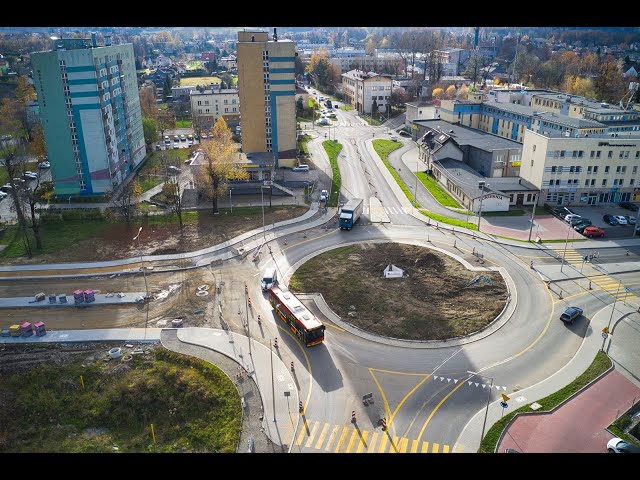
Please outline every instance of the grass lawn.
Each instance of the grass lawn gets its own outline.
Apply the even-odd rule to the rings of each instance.
[[[4,166],[0,166],[0,184],[3,185],[7,183],[9,179],[9,177],[5,166],[3,165]]]
[[[434,179],[424,172],[418,172],[417,175],[420,181],[429,191],[434,198],[442,205],[446,207],[461,208],[463,207]]]
[[[331,206],[334,207],[338,205],[340,188],[341,188],[341,178],[340,171],[337,160],[339,154],[342,149],[342,145],[340,143],[330,140],[325,140],[322,144],[329,157],[332,170],[332,182],[330,198],[327,202],[327,206]]]
[[[341,107],[338,108],[345,111],[355,110],[353,109],[355,108],[350,105],[345,105],[347,104],[339,106]]]
[[[33,254],[52,254],[70,248],[78,242],[100,235],[110,228],[110,223],[103,219],[94,219],[90,220],[69,220],[53,222],[41,222],[41,233],[43,240],[43,250]],[[8,246],[0,252],[0,258],[13,258],[26,256],[26,250],[17,226],[9,226],[6,231],[0,242]],[[36,247],[33,235],[30,235],[32,248]]]
[[[429,211],[425,209],[419,209],[420,213],[432,219],[439,223],[442,223],[454,226],[464,227],[464,228],[477,231],[477,225],[474,223],[456,219],[448,217]]]
[[[177,120],[176,123],[176,128],[192,128],[192,121],[190,120]]]
[[[0,446],[1,452],[101,453],[114,452],[131,453],[155,452],[162,453],[185,452],[235,453],[240,436],[242,412],[238,393],[232,381],[218,368],[200,360],[184,356],[156,347],[150,354],[134,355],[130,361],[114,360],[106,362],[95,353],[88,362],[84,357],[62,366],[49,362],[0,378],[1,390],[13,400],[11,412],[2,413],[3,437]],[[151,433],[153,423],[156,442],[154,446]]]
[[[605,372],[611,367],[612,363],[608,356],[602,352],[598,351],[591,365],[579,376],[572,382],[563,388],[552,394],[536,402],[543,407],[535,411],[538,413],[551,411],[561,403],[578,392]],[[504,429],[516,414],[526,412],[532,412],[530,405],[526,405],[506,415],[497,422],[489,429],[481,443],[481,452],[487,453],[491,453],[495,452],[496,447]]]
[[[382,123],[378,120],[370,116],[365,114],[363,114],[359,115],[369,124],[373,126],[380,126]]]
[[[180,79],[180,86],[208,85],[212,83],[220,83],[221,79],[217,77],[213,76],[208,76],[204,77],[185,77]]]
[[[204,68],[204,63],[206,63],[202,60],[189,60],[187,63],[187,68],[195,70],[200,68]]]
[[[299,149],[303,149],[301,150],[307,155],[309,155],[308,147],[307,143],[311,140],[311,136],[304,134],[306,135],[300,135],[298,138]]]

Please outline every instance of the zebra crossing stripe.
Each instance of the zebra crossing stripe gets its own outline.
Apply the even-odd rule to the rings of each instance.
[[[406,437],[402,437],[400,441],[400,453],[406,453],[408,444],[408,440]]]
[[[332,431],[325,447],[325,451],[330,451],[331,447],[331,446],[340,427],[341,426],[336,425],[332,430]]]
[[[364,431],[362,432],[362,436],[360,439],[356,453],[362,453],[364,449],[365,446],[367,446],[366,441],[368,437],[369,432],[368,431]]]
[[[429,446],[429,442],[424,441],[422,445],[422,448],[421,453],[429,453],[428,446]]]
[[[305,423],[304,428],[301,429],[300,433],[297,438],[296,443],[298,446],[301,445],[303,439],[307,429],[306,419],[304,422]]]
[[[320,423],[319,421],[316,421],[311,431],[309,438],[308,438],[306,443],[305,446],[307,448],[311,446],[313,439],[319,427]]]
[[[350,438],[346,449],[346,453],[347,453],[351,452],[353,445],[356,439],[357,437],[358,439],[358,431],[357,429],[353,429],[352,434]]]
[[[320,449],[324,441],[327,432],[329,427],[329,423],[325,423],[325,424],[321,432],[317,442],[315,446],[316,449]]]
[[[443,452],[441,453],[449,453],[449,445],[445,445],[447,444],[443,445]]]
[[[439,451],[439,444],[437,443],[433,443],[432,446],[432,453],[438,453]]]
[[[419,442],[419,440],[415,439],[412,441],[412,445],[411,448],[410,453],[416,453],[418,448]]]
[[[338,453],[342,447],[343,444],[346,436],[349,430],[349,427],[345,426],[344,426],[336,447],[335,452]]]
[[[380,434],[379,432],[374,432],[372,435],[371,441],[368,448],[367,453],[374,453],[375,451],[376,443],[378,438]]]
[[[386,453],[386,446],[388,439],[388,434],[385,432],[384,432],[380,441],[379,447],[378,449],[378,453]]]
[[[389,453],[398,453],[399,437],[396,435],[394,435],[392,439],[389,451]]]

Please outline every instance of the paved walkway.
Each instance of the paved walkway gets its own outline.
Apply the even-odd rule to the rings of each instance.
[[[508,448],[524,453],[606,453],[606,443],[615,436],[604,429],[633,405],[634,401],[640,399],[640,387],[631,382],[616,370],[612,369],[597,381],[551,413],[520,415],[509,425],[498,447],[497,452],[503,452]]]

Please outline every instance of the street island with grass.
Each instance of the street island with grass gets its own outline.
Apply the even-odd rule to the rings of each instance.
[[[384,336],[412,340],[442,340],[468,335],[483,329],[499,315],[507,302],[508,291],[502,276],[496,271],[471,271],[450,256],[432,249],[411,244],[370,242],[333,249],[313,257],[296,270],[288,285],[293,292],[321,293],[332,310],[344,320],[368,332]],[[382,273],[389,263],[405,271],[402,278],[385,278]]]

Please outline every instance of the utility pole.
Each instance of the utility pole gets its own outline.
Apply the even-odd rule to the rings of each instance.
[[[535,201],[533,206],[533,210],[531,218],[531,222],[528,240],[530,243],[532,234],[532,229],[534,224],[535,212],[538,199],[536,196]],[[534,196],[535,198],[535,193]]]
[[[482,193],[481,195],[479,209],[479,215],[477,227],[479,232],[480,232],[480,227],[482,211],[482,206],[484,193],[485,183],[484,181],[480,181],[478,182],[479,188],[480,188]]]
[[[568,225],[567,236],[565,242],[565,246],[563,252],[563,254],[561,263],[561,267],[560,272],[562,272],[563,267],[565,259],[566,252],[567,248],[569,235],[572,229],[571,224],[571,222],[569,222]]]
[[[475,372],[467,371],[467,373],[480,377],[484,379],[490,379],[491,381],[488,391],[485,413],[480,441],[478,449],[478,454],[481,449],[481,443],[484,437],[485,428],[488,414],[488,409],[490,401],[491,392],[493,385],[493,377],[486,377],[479,374]]]

